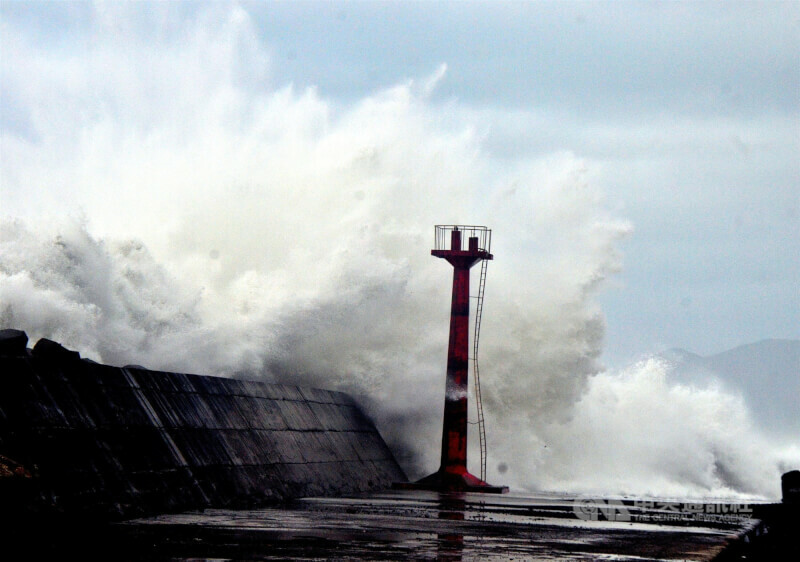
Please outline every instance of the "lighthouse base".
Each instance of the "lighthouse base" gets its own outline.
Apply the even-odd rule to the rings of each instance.
[[[415,482],[402,483],[402,482],[393,483],[392,489],[425,490],[447,492],[465,492],[494,493],[498,494],[507,493],[510,489],[506,486],[493,486],[466,471],[462,473],[454,473],[445,471],[441,469],[440,470]]]

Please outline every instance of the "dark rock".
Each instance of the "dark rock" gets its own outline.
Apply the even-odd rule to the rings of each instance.
[[[16,356],[25,355],[26,353],[28,338],[27,334],[23,331],[14,329],[4,329],[0,331],[0,355],[9,356]]]
[[[79,360],[80,356],[79,352],[70,350],[56,342],[42,337],[35,345],[33,349],[34,355],[41,358],[57,361],[64,361]]]

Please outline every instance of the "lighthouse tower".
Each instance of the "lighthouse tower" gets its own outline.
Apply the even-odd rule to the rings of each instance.
[[[452,297],[443,422],[441,464],[438,471],[414,483],[396,484],[396,488],[499,493],[507,492],[508,488],[504,486],[492,486],[467,471],[468,384],[470,313],[470,270],[476,263],[494,258],[489,252],[490,230],[484,227],[452,225],[436,227],[436,247],[430,252],[433,256],[444,259],[453,266]],[[467,239],[467,245],[463,246],[463,234]]]

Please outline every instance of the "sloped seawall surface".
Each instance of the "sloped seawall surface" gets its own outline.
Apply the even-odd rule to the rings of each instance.
[[[45,339],[33,349],[0,350],[0,494],[6,507],[39,513],[75,513],[116,518],[207,507],[244,507],[309,495],[335,495],[384,488],[405,476],[371,421],[348,395],[338,392],[214,377],[152,371],[136,367],[119,368],[89,362]]]

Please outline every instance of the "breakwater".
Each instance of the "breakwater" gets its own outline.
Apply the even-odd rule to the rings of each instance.
[[[5,506],[19,513],[79,515],[117,519],[166,512],[213,507],[242,508],[309,495],[335,495],[380,489],[406,477],[375,427],[349,395],[339,392],[216,377],[154,371],[138,367],[113,367],[82,359],[79,354],[44,338],[28,350],[26,334],[15,329],[0,331],[0,494]]]

